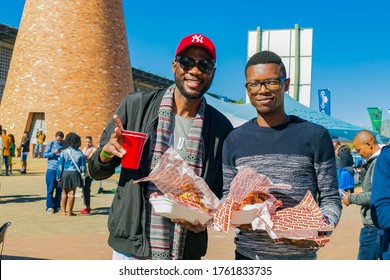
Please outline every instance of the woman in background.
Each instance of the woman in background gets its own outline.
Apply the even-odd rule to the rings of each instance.
[[[27,160],[30,149],[30,138],[28,137],[29,133],[28,131],[24,131],[22,139],[22,142],[19,148],[21,152],[21,174],[26,174],[27,172]]]
[[[76,188],[83,186],[83,180],[81,174],[85,174],[86,170],[86,163],[85,158],[82,152],[79,148],[81,145],[81,141],[80,136],[73,132],[70,133],[65,136],[64,146],[65,150],[61,154],[58,164],[57,175],[57,179],[62,189],[61,204],[61,214],[64,215],[73,216],[77,215],[73,213],[73,209],[75,200],[75,196]],[[68,204],[68,212],[66,212],[66,208]]]
[[[90,198],[92,178],[89,176],[89,172],[87,172],[84,185],[83,188],[84,208],[79,212],[82,214],[90,214],[91,210],[90,203]],[[82,151],[85,157],[86,162],[92,155],[96,150],[96,149],[93,145],[91,136],[86,136],[85,140],[85,144],[83,149]]]
[[[9,134],[9,138],[11,139],[10,154],[9,159],[8,157],[9,163],[9,174],[13,174],[12,169],[12,164],[13,166],[12,160],[13,162],[13,157],[15,157],[15,153],[16,147],[15,142],[15,138],[13,134]]]

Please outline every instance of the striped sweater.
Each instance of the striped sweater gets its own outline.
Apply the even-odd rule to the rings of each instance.
[[[269,190],[276,198],[282,200],[284,208],[293,207],[298,204],[309,189],[317,201],[323,214],[329,223],[337,224],[341,214],[341,202],[338,192],[334,150],[328,131],[321,126],[301,119],[295,116],[290,116],[290,120],[285,124],[275,127],[259,127],[254,119],[244,124],[230,133],[224,144],[223,151],[224,199],[228,194],[231,182],[241,167],[247,166],[253,168],[260,174],[267,175],[274,184],[280,183],[289,184],[293,187],[288,190]],[[251,259],[316,259],[316,249],[300,248],[282,243],[275,243],[268,235],[266,231],[243,231],[237,230],[235,240],[237,252]]]

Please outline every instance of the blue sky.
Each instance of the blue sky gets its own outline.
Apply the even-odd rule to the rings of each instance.
[[[137,1],[123,0],[124,11],[132,66],[159,75],[172,79],[171,62],[177,45],[181,38],[192,33],[202,33],[210,38],[216,45],[218,62],[216,76],[210,91],[234,99],[245,98],[244,84],[245,80],[243,71],[246,61],[248,30],[255,30],[259,26],[263,29],[283,29],[294,28],[295,23],[304,28],[313,28],[312,94],[310,107],[318,111],[317,89],[327,88],[331,89],[331,116],[365,128],[371,128],[367,107],[381,107],[383,111],[383,120],[390,119],[390,89],[387,87],[390,73],[390,21],[388,13],[390,5],[387,1],[321,1],[263,1],[259,0],[239,1]],[[1,1],[1,5],[0,22],[18,28],[25,0]]]

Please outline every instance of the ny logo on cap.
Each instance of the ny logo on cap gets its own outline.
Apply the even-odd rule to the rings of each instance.
[[[196,42],[195,41],[198,43],[203,43],[203,36],[201,35],[193,35],[192,38],[192,42]]]

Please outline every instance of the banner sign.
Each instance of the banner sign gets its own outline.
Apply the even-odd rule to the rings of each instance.
[[[318,89],[319,107],[319,111],[322,113],[330,116],[330,90],[328,89],[320,89],[319,91]]]
[[[381,130],[382,116],[382,110],[378,107],[370,107],[372,108],[367,108],[371,121],[373,130],[378,133],[380,134]]]

